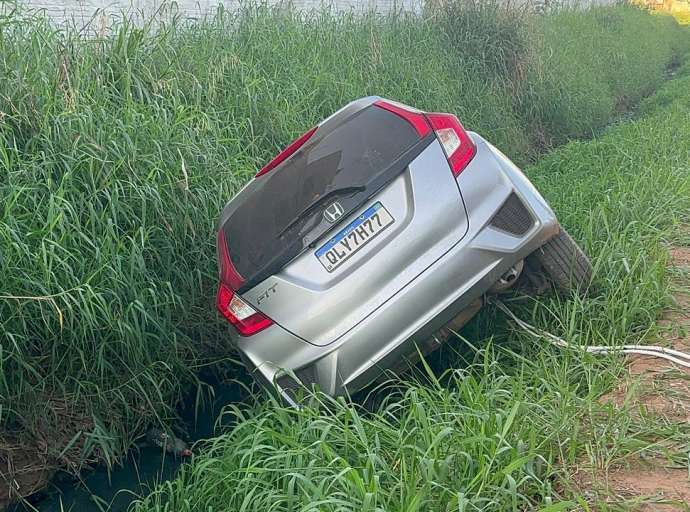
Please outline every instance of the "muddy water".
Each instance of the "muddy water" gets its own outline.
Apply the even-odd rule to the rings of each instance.
[[[123,463],[112,468],[110,472],[104,467],[98,467],[90,471],[83,472],[80,479],[65,475],[56,477],[49,487],[43,493],[34,496],[29,504],[11,506],[6,512],[102,512],[106,510],[110,512],[125,512],[136,497],[146,494],[159,483],[174,477],[183,461],[171,455],[165,454],[158,448],[143,446],[134,449],[129,453]],[[213,388],[215,399],[206,403],[195,415],[194,398],[184,401],[179,412],[182,422],[176,427],[185,433],[180,436],[190,443],[212,437],[216,426],[216,422],[223,407],[228,404],[241,401],[246,398],[242,388],[239,384],[224,384],[216,382],[208,382]],[[225,428],[232,425],[226,423],[221,426]]]

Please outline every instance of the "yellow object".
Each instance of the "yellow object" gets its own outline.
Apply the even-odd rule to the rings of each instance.
[[[655,12],[664,12],[672,14],[677,19],[680,24],[690,24],[690,0],[631,0],[632,3],[638,5],[643,6]]]

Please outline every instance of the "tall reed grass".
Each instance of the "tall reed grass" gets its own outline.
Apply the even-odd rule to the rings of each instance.
[[[653,17],[633,8],[615,7],[514,18],[497,4],[473,19],[479,4],[457,3],[450,17],[307,14],[257,5],[194,22],[174,16],[138,25],[126,20],[94,34],[77,27],[56,28],[40,13],[20,9],[0,15],[0,422],[3,436],[33,446],[47,446],[48,460],[76,468],[87,459],[115,460],[151,420],[170,415],[184,387],[196,384],[199,369],[229,356],[225,325],[214,315],[214,223],[222,206],[282,145],[348,101],[374,93],[428,109],[456,112],[468,128],[481,132],[518,161],[525,163],[550,146],[594,132],[664,81],[665,68],[682,57],[688,45],[688,35],[669,18]]]

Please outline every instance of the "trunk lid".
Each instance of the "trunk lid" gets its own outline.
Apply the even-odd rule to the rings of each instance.
[[[226,208],[221,220],[232,261],[245,283],[239,291],[243,299],[287,330],[313,344],[327,345],[343,335],[437,260],[463,237],[469,225],[459,190],[443,149],[432,132],[421,134],[405,119],[374,104],[373,98],[350,105],[322,123],[299,150],[267,174],[252,180]],[[364,237],[357,248],[333,265],[329,265],[328,249],[335,244],[339,234],[357,242],[357,230],[366,235],[363,215],[380,214],[369,223],[381,224],[377,232]],[[345,253],[347,246],[339,245],[335,254]]]

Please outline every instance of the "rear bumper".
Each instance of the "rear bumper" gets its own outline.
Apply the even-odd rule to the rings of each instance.
[[[292,372],[307,385],[314,383],[322,390],[333,395],[356,391],[415,351],[415,344],[425,341],[431,334],[480,297],[513,265],[540,246],[559,231],[558,222],[551,208],[519,169],[494,147],[478,135],[470,134],[477,145],[477,155],[457,179],[469,218],[469,229],[466,235],[436,262],[356,325],[329,345],[318,346],[308,343],[275,325],[252,337],[239,339],[237,344],[243,358],[256,371],[259,381],[282,384],[285,380],[279,378],[285,371]],[[513,193],[527,209],[533,221],[523,234],[517,235],[498,228],[492,222],[500,208]],[[291,400],[287,390],[282,390],[286,399]]]

